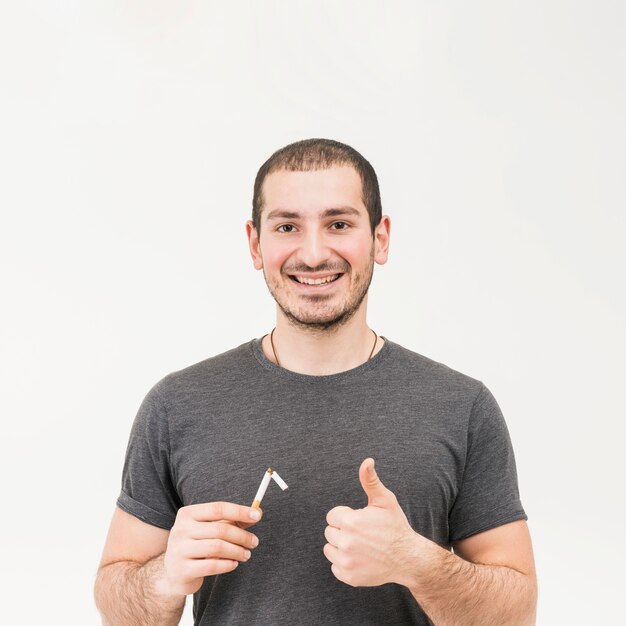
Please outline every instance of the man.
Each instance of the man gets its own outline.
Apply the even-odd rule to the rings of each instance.
[[[537,582],[526,516],[519,498],[514,456],[505,422],[492,393],[479,381],[404,348],[366,326],[367,294],[375,265],[387,262],[391,218],[382,214],[377,178],[371,165],[353,148],[334,141],[314,139],[291,144],[275,153],[260,169],[255,183],[252,220],[245,225],[254,268],[261,270],[277,305],[274,331],[161,379],[148,393],[133,424],[122,479],[122,486],[95,585],[96,602],[106,624],[178,624],[187,594],[193,594],[195,624],[534,624]],[[260,522],[250,504],[266,468],[275,468],[289,485],[288,491],[268,490]]]

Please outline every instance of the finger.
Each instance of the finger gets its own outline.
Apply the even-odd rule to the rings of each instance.
[[[196,522],[191,529],[189,535],[193,540],[212,539],[222,539],[231,543],[240,545],[246,548],[255,548],[258,544],[258,538],[252,533],[242,529],[230,522],[225,520],[217,522]]]
[[[245,529],[257,523],[258,519],[253,521],[243,522],[231,522],[235,525],[243,529]],[[263,510],[259,507],[255,507],[257,510],[261,512],[261,515],[263,515]]]
[[[331,564],[331,570],[333,574],[339,581],[343,582],[352,586],[356,586],[350,580],[347,574],[341,567],[336,564]]]
[[[384,485],[376,472],[374,459],[368,457],[362,463],[359,469],[359,479],[363,489],[368,497],[368,505],[386,508],[393,507],[396,503],[395,495],[388,489]]]
[[[326,516],[326,520],[328,524],[335,527],[340,528],[345,525],[351,514],[355,511],[349,507],[345,506],[337,506],[330,510]]]
[[[183,554],[186,558],[197,559],[215,558],[216,559],[227,559],[245,562],[251,557],[251,551],[247,549],[220,539],[204,539],[188,542],[183,549]]]
[[[262,511],[252,507],[240,505],[228,502],[211,502],[193,505],[189,505],[189,513],[194,520],[199,521],[210,521],[227,520],[235,522],[243,522],[249,525],[256,523],[262,517]]]
[[[338,562],[340,555],[339,550],[334,546],[328,543],[323,546],[323,552],[326,558],[333,564]]]
[[[216,575],[233,571],[239,564],[237,560],[223,559],[192,559],[187,562],[185,566],[185,575],[190,579]]]
[[[333,526],[326,526],[324,533],[325,537],[328,543],[338,548],[339,546],[339,539],[341,531],[337,528]]]

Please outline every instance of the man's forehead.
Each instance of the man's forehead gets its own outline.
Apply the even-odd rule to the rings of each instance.
[[[292,211],[312,209],[337,209],[343,207],[348,207],[359,212],[366,212],[362,197],[362,189],[361,178],[355,169],[350,166],[338,166],[332,168],[307,171],[296,171],[280,170],[273,172],[266,177],[263,186],[263,203],[264,213],[278,209],[285,211]]]

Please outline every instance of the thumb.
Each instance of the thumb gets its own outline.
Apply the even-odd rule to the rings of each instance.
[[[362,463],[359,469],[359,478],[362,486],[368,497],[368,506],[376,506],[385,508],[389,508],[395,505],[397,501],[395,495],[383,485],[375,469],[375,461],[371,458],[367,458]]]

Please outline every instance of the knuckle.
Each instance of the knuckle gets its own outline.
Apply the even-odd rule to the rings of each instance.
[[[172,560],[177,561],[183,557],[184,553],[184,543],[181,541],[175,541],[168,544],[166,555]]]
[[[341,567],[345,570],[349,570],[353,568],[355,563],[354,558],[348,555],[344,555],[341,560]]]
[[[213,530],[215,538],[222,538],[226,537],[228,532],[227,525],[221,522],[215,522],[213,526]]]
[[[215,559],[211,559],[206,561],[206,568],[204,571],[204,576],[211,576],[221,572],[219,570],[220,565],[220,561]]]
[[[337,579],[351,586],[354,586],[352,578],[348,573],[344,571],[342,567],[334,564],[330,567],[333,573]]]
[[[350,573],[345,573],[344,576],[343,582],[344,582],[350,586],[355,587],[357,586],[357,582],[353,575],[348,574]]]
[[[192,564],[189,562],[184,562],[178,569],[179,574],[179,578],[185,581],[193,578],[194,574],[192,570]]]
[[[209,557],[213,557],[217,554],[219,549],[219,545],[217,541],[212,539],[208,539],[206,545],[205,550],[205,554]]]
[[[344,537],[339,540],[337,546],[339,550],[344,551],[349,551],[353,548],[354,544],[354,542],[351,538],[347,537]]]
[[[190,518],[185,516],[173,527],[172,532],[179,536],[183,536],[188,533],[191,529],[193,525],[193,520]]]

